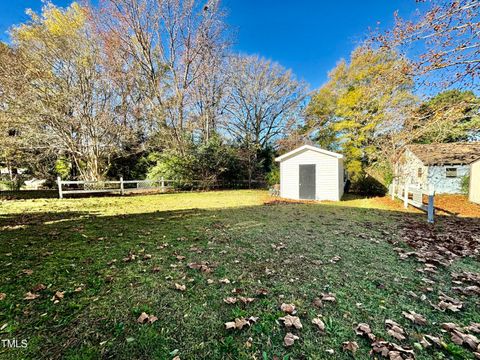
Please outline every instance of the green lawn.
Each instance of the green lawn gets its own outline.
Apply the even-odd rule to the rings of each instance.
[[[407,245],[390,243],[400,239],[400,226],[411,218],[425,216],[392,210],[373,199],[358,199],[338,203],[265,205],[266,191],[235,191],[78,199],[17,200],[0,202],[0,293],[7,295],[0,302],[0,339],[28,339],[28,347],[20,349],[0,348],[0,358],[131,359],[171,359],[178,355],[181,359],[350,359],[351,354],[342,350],[342,341],[357,341],[360,347],[356,354],[357,359],[369,359],[370,343],[355,334],[354,329],[359,322],[369,323],[375,335],[399,344],[413,346],[425,334],[442,336],[447,345],[442,349],[415,350],[417,359],[473,358],[473,353],[450,342],[450,336],[440,331],[440,323],[452,322],[462,325],[480,321],[478,297],[463,297],[452,291],[451,272],[462,270],[480,272],[479,262],[471,258],[458,259],[447,269],[440,268],[438,274],[432,275],[434,292],[424,292],[425,285],[416,269],[422,266],[414,259],[400,260],[393,248]],[[304,328],[292,331],[301,338],[288,348],[282,345],[286,330],[279,318],[284,315],[280,308],[281,303],[294,303]],[[457,313],[436,311],[428,302],[437,303],[440,290],[463,300],[465,309]],[[399,323],[408,334],[407,340],[399,341],[386,334],[384,319],[391,319]],[[239,318],[257,316],[258,322],[240,330],[226,330],[224,323]],[[402,311],[412,310],[425,316],[429,323],[424,326],[414,325],[402,316]],[[336,295],[336,303],[324,302],[322,309],[313,305],[314,299],[328,292]],[[240,296],[256,298],[251,304],[225,304],[223,298]],[[326,334],[321,334],[310,321],[320,313],[326,325]],[[152,324],[138,324],[137,319],[143,311],[159,318]],[[186,264],[208,262],[209,273],[189,268]],[[29,291],[41,296],[32,300],[23,299]],[[408,293],[426,294],[427,299],[414,298]],[[175,284],[187,286],[185,291],[175,290]],[[45,285],[46,289],[33,291],[37,284]],[[54,298],[56,291],[64,292],[63,298]],[[336,255],[342,259],[331,262]]]

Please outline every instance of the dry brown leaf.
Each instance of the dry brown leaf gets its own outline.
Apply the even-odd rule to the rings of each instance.
[[[233,304],[237,303],[238,299],[234,297],[226,297],[228,298],[224,298],[223,301],[228,304]]]
[[[322,301],[335,302],[336,300],[335,294],[331,293],[321,293],[322,297],[321,299]]]
[[[180,291],[182,291],[182,292],[186,290],[186,286],[185,285],[181,285],[177,283],[175,283],[175,288]]]
[[[243,318],[237,318],[233,321],[227,322],[225,324],[226,329],[230,329],[234,328],[240,330],[244,327],[246,326],[250,326],[258,320],[258,317],[255,317],[251,316],[251,317],[247,319]]]
[[[421,315],[413,311],[404,312],[406,311],[402,312],[405,318],[409,319],[409,320],[418,325],[425,325],[427,324],[427,320]]]
[[[25,295],[24,299],[27,300],[32,300],[36,299],[41,295],[30,292],[27,292]]]
[[[267,293],[269,293],[267,289],[265,289],[261,288],[263,289],[258,289],[255,291],[256,295],[261,296],[265,296],[269,294]]]
[[[209,284],[213,284],[214,282],[215,281],[211,279],[207,279],[207,283]]]
[[[225,325],[226,329],[231,329],[236,327],[236,325],[235,321],[230,321],[232,322],[226,322]]]
[[[208,265],[208,263],[189,263],[187,266],[192,269],[198,270],[202,271],[200,272],[210,273],[213,271]]]
[[[5,299],[6,298],[6,294],[4,293],[0,293],[0,301]]]
[[[295,313],[295,308],[294,304],[290,304],[282,303],[280,309],[284,312],[291,314]]]
[[[325,332],[325,326],[324,322],[319,318],[317,317],[313,319],[312,320],[312,324],[316,325],[322,334],[323,333]]]
[[[137,322],[142,324],[147,322],[151,324],[152,324],[159,319],[156,316],[147,314],[148,313],[142,312],[140,316],[137,318]]]
[[[356,334],[360,336],[365,336],[372,341],[375,341],[376,337],[372,332],[370,327],[368,324],[364,323],[359,323],[356,328],[355,331]]]
[[[33,274],[33,270],[29,269],[24,269],[23,268],[22,273],[26,275],[31,275]]]
[[[231,283],[229,279],[227,278],[223,279],[220,279],[219,282],[225,284],[229,284]]]
[[[393,321],[393,320],[388,319],[386,320],[385,321],[385,325],[387,329],[387,333],[391,336],[401,341],[405,339],[406,338],[406,334],[403,328],[401,328],[399,324]]]
[[[187,257],[180,255],[176,255],[176,259],[180,261],[185,259]]]
[[[289,332],[285,335],[284,340],[284,345],[287,347],[289,347],[293,345],[295,341],[299,339],[299,337]]]
[[[323,303],[321,299],[317,297],[317,298],[314,299],[312,304],[314,304],[312,305],[318,308],[322,308],[323,307]]]
[[[359,348],[358,344],[354,341],[346,341],[348,342],[343,342],[342,345],[343,350],[352,352],[354,355],[356,352]]]
[[[143,312],[142,312],[140,316],[138,317],[137,322],[140,323],[145,323],[143,322],[147,321],[148,317],[149,317],[147,313]]]
[[[432,342],[436,345],[440,347],[442,347],[442,340],[438,337],[437,337],[430,335],[424,335],[424,338]]]
[[[301,329],[302,327],[301,321],[300,321],[299,317],[288,315],[287,315],[284,317],[279,318],[279,320],[283,321],[285,326],[288,327],[294,327],[297,329]]]
[[[32,292],[36,292],[41,291],[46,289],[46,286],[43,284],[38,284],[36,285],[32,288]]]
[[[247,297],[241,297],[240,295],[239,300],[245,304],[248,304],[254,301],[256,299]]]

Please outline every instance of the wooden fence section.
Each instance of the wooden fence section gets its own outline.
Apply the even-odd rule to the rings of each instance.
[[[124,195],[128,193],[143,192],[152,190],[156,190],[162,192],[168,192],[176,190],[210,189],[229,188],[256,188],[265,186],[264,182],[258,181],[236,181],[227,183],[207,180],[190,180],[186,181],[159,179],[161,180],[124,180],[121,176],[119,180],[107,181],[65,181],[58,177],[57,182],[59,199],[61,199],[67,194],[107,193]]]
[[[435,194],[433,186],[429,186],[428,189],[423,189],[422,187],[411,185],[408,182],[404,184],[401,183],[396,180],[394,180],[389,188],[389,192],[393,200],[396,197],[402,200],[405,208],[408,208],[408,205],[414,206],[414,207],[427,212],[428,222],[433,223],[434,221],[435,210],[434,207],[434,200]],[[424,200],[425,196],[427,198],[427,202],[425,204]]]

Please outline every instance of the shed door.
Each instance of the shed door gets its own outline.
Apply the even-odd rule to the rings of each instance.
[[[299,199],[307,199],[314,200],[316,197],[316,180],[315,182],[316,174],[316,165],[299,165]]]

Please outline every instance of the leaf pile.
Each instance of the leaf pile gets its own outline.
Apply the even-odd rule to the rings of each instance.
[[[454,260],[460,257],[478,257],[480,254],[480,223],[478,220],[452,217],[447,217],[442,220],[442,227],[431,225],[422,220],[410,219],[404,223],[402,234],[403,240],[417,251],[407,252],[403,249],[397,247],[396,249],[402,259],[415,255],[419,262],[446,266],[450,265]]]

